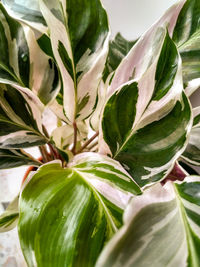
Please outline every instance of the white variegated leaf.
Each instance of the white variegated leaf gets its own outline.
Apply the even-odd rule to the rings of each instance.
[[[200,265],[200,256],[199,252],[200,246],[200,177],[188,177],[185,181],[173,184],[169,181],[163,188],[160,183],[145,191],[143,195],[139,196],[133,198],[124,214],[124,226],[120,229],[106,246],[95,267],[108,267],[113,266],[118,267],[122,266],[127,267],[135,266],[139,267],[148,266],[149,262],[153,266],[157,267],[166,266],[174,266],[179,267],[194,266],[196,267]]]
[[[199,166],[200,164],[200,107],[197,107],[193,109],[193,126],[189,136],[189,141],[187,146],[184,152],[181,156],[182,158],[188,162],[193,165]]]
[[[80,1],[76,3],[70,0],[66,0],[61,3],[57,0],[53,2],[44,0],[45,1],[40,1],[41,10],[49,28],[50,32],[50,36],[53,52],[61,73],[63,84],[63,105],[68,122],[72,122],[75,120],[82,120],[88,117],[93,111],[97,95],[97,90],[100,79],[101,79],[104,66],[106,59],[108,47],[108,30],[107,17],[104,9],[103,9],[99,0],[84,2]],[[89,15],[87,20],[82,12],[83,8],[87,11]],[[72,23],[76,20],[75,24]]]
[[[26,88],[21,87],[16,85],[17,89],[9,85],[1,84],[0,87],[0,148],[10,148],[8,149],[26,147],[47,143],[48,139],[44,136],[42,129],[42,117],[43,105],[37,97],[33,92]]]
[[[41,100],[45,104],[47,104],[54,99],[60,88],[60,86],[57,68],[53,60],[41,50],[36,40],[35,34],[29,27],[19,23],[9,16],[1,3],[0,6],[0,36],[1,40],[0,57],[0,82],[17,86],[25,87],[31,89]]]
[[[119,87],[110,97],[105,106],[102,118],[102,126],[99,143],[100,147],[100,152],[104,154],[109,154],[115,159],[120,161],[127,170],[141,186],[158,181],[167,176],[176,160],[184,150],[186,146],[188,135],[192,125],[192,121],[190,105],[187,98],[183,92],[183,88],[181,66],[181,60],[175,45],[164,28],[157,28],[147,32],[147,36],[143,36],[131,50],[130,55],[132,55],[132,51],[139,49],[137,44],[141,45],[140,49],[145,48],[145,56],[140,58],[138,64],[131,66],[131,62],[128,61],[129,54],[119,66],[118,70],[124,65],[128,68],[134,69],[135,76],[129,81]],[[117,70],[111,84],[110,89],[114,88],[112,84],[116,76],[117,83],[127,75],[127,71],[120,75]]]
[[[195,91],[195,90],[199,88],[200,84],[200,74],[199,70],[200,66],[200,56],[199,58],[200,51],[199,46],[200,48],[200,26],[199,22],[200,12],[200,5],[199,0],[186,0],[180,12],[176,22],[176,25],[173,32],[173,39],[177,45],[179,51],[182,59],[183,69],[183,79],[186,89],[188,95]]]
[[[27,24],[37,30],[43,33],[43,32],[47,32],[47,28],[46,23],[43,17],[39,7],[39,1],[37,0],[28,0],[30,1],[22,0],[1,0],[4,5],[10,16],[14,17],[13,18],[23,22]]]

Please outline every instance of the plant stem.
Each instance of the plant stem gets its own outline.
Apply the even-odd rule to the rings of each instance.
[[[32,161],[37,163],[37,165],[42,165],[42,163],[31,155],[27,152],[22,149],[20,149],[21,153],[22,153],[26,156],[32,160]]]
[[[43,146],[39,146],[39,149],[41,153],[43,160],[43,162],[47,163],[49,161],[48,152],[47,152],[45,147]]]
[[[76,122],[73,123],[74,133],[74,140],[72,150],[71,150],[74,155],[76,154],[76,150],[77,140],[77,134],[78,130]]]
[[[82,152],[95,138],[99,135],[99,131],[97,131],[92,137],[85,142],[85,144],[83,144],[83,146],[76,152],[78,153]]]
[[[161,180],[161,184],[163,185],[168,181],[177,181],[175,180],[183,181],[186,176],[188,175],[186,171],[177,163],[179,162],[176,162],[173,169],[172,170],[168,175],[162,182]]]
[[[87,149],[90,150],[94,148],[94,147],[98,145],[98,141],[94,141],[96,142],[89,144],[91,145],[88,145]]]
[[[42,128],[44,133],[47,138],[49,139],[49,134],[44,124],[43,123]]]
[[[58,153],[55,148],[54,148],[52,144],[48,143],[49,148],[52,156],[54,160],[55,159],[56,159],[60,158],[58,157]]]

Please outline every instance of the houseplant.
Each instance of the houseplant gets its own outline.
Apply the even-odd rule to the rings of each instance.
[[[0,218],[1,231],[9,230],[17,224],[22,251],[29,266],[150,266],[200,266],[200,206],[200,178],[186,163],[199,166],[200,160],[198,137],[200,121],[200,107],[192,109],[189,97],[199,86],[200,79],[199,70],[199,23],[200,5],[198,0],[188,0],[180,1],[166,12],[163,17],[135,42],[128,42],[119,34],[109,44],[109,28],[106,13],[99,0],[78,1],[50,1],[44,0],[21,3],[3,0],[0,6],[0,135],[0,169],[25,165],[35,165],[38,169],[30,174],[23,185],[20,194]],[[51,108],[58,118],[57,127],[50,136],[41,118],[45,107]],[[40,148],[43,163],[29,155],[24,149],[36,145]],[[180,164],[184,160],[187,171]]]

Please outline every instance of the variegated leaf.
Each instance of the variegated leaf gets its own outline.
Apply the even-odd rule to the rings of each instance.
[[[107,98],[107,90],[114,74],[114,72],[122,60],[128,53],[129,51],[135,43],[137,41],[128,41],[119,33],[118,33],[115,38],[115,39],[110,42],[108,55],[104,70],[102,79],[99,85],[98,90],[97,103],[95,107],[95,109],[91,117],[90,118],[90,124],[92,129],[96,131],[100,130],[99,129],[99,124],[101,116],[102,111]]]
[[[193,109],[193,116],[194,118],[192,130],[191,130],[189,138],[189,142],[184,152],[181,157],[188,162],[193,165],[199,166],[200,164],[200,107],[198,107]]]
[[[40,3],[41,10],[49,28],[51,41],[53,52],[61,73],[63,84],[63,105],[68,122],[72,122],[75,120],[83,120],[91,114],[96,100],[98,84],[101,78],[107,54],[108,46],[108,25],[106,13],[99,0],[81,1],[64,0],[62,2],[58,0],[53,1],[41,0]]]
[[[25,258],[29,266],[89,266],[94,266],[96,260],[104,245],[113,235],[121,225],[122,212],[126,205],[132,194],[140,194],[141,192],[138,186],[132,181],[130,177],[123,169],[118,162],[97,154],[86,153],[78,155],[67,169],[63,169],[59,162],[53,162],[40,167],[38,171],[32,177],[30,181],[25,187],[22,193],[20,201],[20,215],[18,227],[21,245]]]
[[[185,148],[188,134],[191,128],[191,109],[188,100],[183,92],[181,69],[181,61],[175,45],[165,30],[161,28],[156,31],[154,37],[156,48],[156,56],[154,48],[150,45],[146,51],[148,58],[148,66],[143,76],[139,79],[132,80],[120,87],[110,98],[105,106],[102,121],[102,131],[100,141],[100,152],[106,154],[110,154],[112,157],[121,162],[126,169],[141,186],[163,179],[170,171],[175,161],[181,154]],[[139,69],[145,64],[145,59],[141,59]]]
[[[180,52],[183,64],[183,80],[185,84],[188,88],[187,87],[187,92],[197,89],[200,85],[200,25],[199,21],[200,13],[200,4],[199,0],[187,0],[183,1],[184,5],[179,14],[173,33],[173,39],[177,45],[179,52]]]
[[[160,18],[158,22],[153,25],[149,30],[142,35],[134,46],[130,51],[127,56],[123,59],[119,66],[116,70],[109,89],[109,95],[116,91],[118,87],[122,86],[125,83],[133,79],[137,80],[141,78],[147,70],[151,67],[156,67],[155,65],[158,59],[163,42],[163,39],[165,35],[165,32],[163,28],[167,27],[169,35],[171,38],[179,14],[185,2],[185,0],[179,2],[173,6]]]
[[[95,109],[92,115],[90,116],[89,121],[91,127],[95,132],[99,131],[99,126],[101,119],[102,111],[107,99],[107,90],[109,85],[109,81],[110,75],[109,75],[107,80],[104,84],[103,80],[100,81],[98,89],[97,103],[96,104]]]
[[[9,16],[1,3],[0,5],[0,38],[1,42],[0,53],[0,82],[29,88],[36,94],[37,94],[43,103],[46,104],[50,102],[56,95],[60,87],[58,73],[56,66],[52,59],[41,50],[37,42],[33,31],[27,26],[25,26],[16,21]]]
[[[4,213],[0,215],[0,233],[9,231],[16,227],[18,220],[19,215],[18,204],[19,200],[19,196],[17,196],[8,206],[5,212]]]
[[[8,149],[16,148],[27,147],[44,144],[48,141],[43,134],[42,129],[42,113],[43,107],[41,103],[35,95],[28,89],[19,87],[18,90],[9,85],[0,84],[0,148],[10,148]]]
[[[124,225],[116,234],[106,246],[95,267],[108,267],[112,266],[119,267],[131,267],[133,266],[142,267],[150,265],[156,267],[167,266],[182,267],[191,266],[196,267],[200,266],[200,177],[196,177],[188,176],[184,182],[173,184],[169,182],[163,187],[159,184],[155,185],[144,192],[143,196],[134,197],[125,212],[124,219]]]
[[[112,41],[110,41],[108,54],[103,75],[103,80],[105,83],[107,79],[109,75],[110,74],[114,72],[112,71],[115,71],[124,57],[125,57],[136,42],[137,41],[129,41],[124,38],[119,32]]]
[[[17,167],[24,165],[31,165],[38,166],[42,164],[39,161],[35,160],[32,158],[28,157],[28,155],[20,150],[8,149],[0,149],[0,170],[3,169],[7,169]]]
[[[47,28],[46,23],[43,17],[39,7],[39,1],[37,0],[28,0],[30,1],[22,0],[1,0],[4,5],[10,16],[25,23],[41,32],[47,32]]]

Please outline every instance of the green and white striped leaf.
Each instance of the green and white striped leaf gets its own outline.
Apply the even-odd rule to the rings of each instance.
[[[157,40],[156,56],[151,45],[146,52],[150,58],[151,56],[154,60],[140,79],[132,80],[122,86],[110,97],[105,106],[102,121],[102,131],[100,135],[100,152],[104,154],[110,154],[112,157],[121,162],[126,169],[134,178],[140,186],[155,182],[164,178],[170,171],[175,161],[185,149],[188,134],[191,128],[192,121],[190,105],[187,98],[183,92],[181,69],[181,61],[175,45],[166,31],[159,29],[154,39],[160,38],[159,47]]]
[[[114,40],[110,41],[109,48],[109,50],[103,74],[103,77],[99,85],[98,90],[97,103],[94,111],[91,117],[90,118],[90,124],[92,129],[96,131],[100,130],[99,129],[100,119],[102,114],[103,108],[107,98],[107,92],[109,85],[111,79],[112,81],[112,78],[114,74],[114,72],[122,60],[128,53],[136,41],[128,41],[119,33],[118,33],[115,38]]]
[[[108,267],[112,266],[119,267],[130,267],[135,266],[140,267],[149,266],[149,263],[155,267],[169,266],[178,267],[200,266],[200,177],[196,177],[188,176],[184,182],[172,184],[171,182],[167,183],[164,187],[158,184],[145,191],[143,195],[133,198],[125,212],[124,219],[124,225],[116,234],[106,246],[95,267]]]
[[[174,28],[176,24],[176,21],[181,10],[184,4],[185,0],[177,3],[167,10],[167,11],[155,24],[151,26],[149,30],[142,35],[137,42],[130,51],[126,57],[122,60],[120,64],[116,70],[109,89],[109,96],[125,83],[133,79],[138,80],[152,67],[157,67],[155,65],[158,60],[160,52],[163,42],[163,38],[165,38],[165,33],[164,29],[167,28],[170,37],[172,36]]]
[[[183,2],[185,2],[183,7],[180,12],[173,32],[173,39],[177,45],[179,51],[182,59],[183,65],[183,80],[186,86],[187,86],[186,91],[190,93],[196,89],[200,86],[200,25],[199,21],[200,13],[200,4],[199,0],[188,0]]]
[[[29,165],[40,166],[41,164],[39,161],[32,159],[25,153],[24,154],[21,150],[7,149],[0,149],[0,170],[3,169],[7,169],[17,167],[24,165]]]
[[[75,120],[82,120],[88,117],[92,112],[95,105],[98,85],[101,78],[105,63],[108,49],[108,41],[109,33],[107,17],[106,13],[99,0],[82,0],[78,1],[68,0],[61,1],[57,0],[54,1],[40,0],[40,8],[49,28],[52,47],[54,55],[61,73],[63,84],[63,105],[68,122],[72,122]]]
[[[6,232],[11,230],[15,227],[17,226],[18,219],[19,215],[18,204],[19,200],[19,196],[17,196],[8,206],[6,210],[3,214],[0,215],[0,233]]]
[[[181,157],[188,162],[193,165],[199,166],[200,164],[200,107],[198,107],[193,109],[193,118],[194,116],[193,126],[189,136],[189,141],[185,151],[184,152]]]
[[[109,75],[115,71],[124,57],[125,57],[136,42],[137,41],[129,41],[124,38],[119,32],[111,42],[110,40],[109,46],[109,50],[105,67],[103,75],[103,80],[105,83]]]
[[[11,149],[16,148],[29,147],[43,144],[47,142],[47,140],[42,131],[42,116],[43,106],[36,96],[28,89],[19,87],[18,90],[9,85],[0,84],[0,148],[6,148]]]
[[[43,17],[39,7],[39,1],[37,0],[28,0],[30,1],[22,0],[1,0],[4,5],[10,16],[14,17],[13,18],[23,22],[27,24],[37,30],[41,32],[47,32],[47,28],[46,23]]]
[[[20,215],[18,227],[21,245],[26,260],[29,266],[67,267],[70,266],[94,266],[97,258],[106,242],[111,238],[121,225],[122,213],[128,201],[133,194],[140,194],[141,192],[138,186],[132,181],[130,177],[116,161],[93,153],[85,153],[75,158],[73,163],[66,169],[61,168],[60,162],[53,162],[42,166],[33,176],[22,192],[20,202]]]
[[[3,83],[26,87],[32,90],[41,100],[45,104],[49,103],[56,95],[60,87],[58,72],[55,64],[52,59],[41,50],[37,42],[33,31],[27,26],[21,24],[9,16],[1,3],[0,6],[0,39],[1,43],[0,50],[0,82]]]

